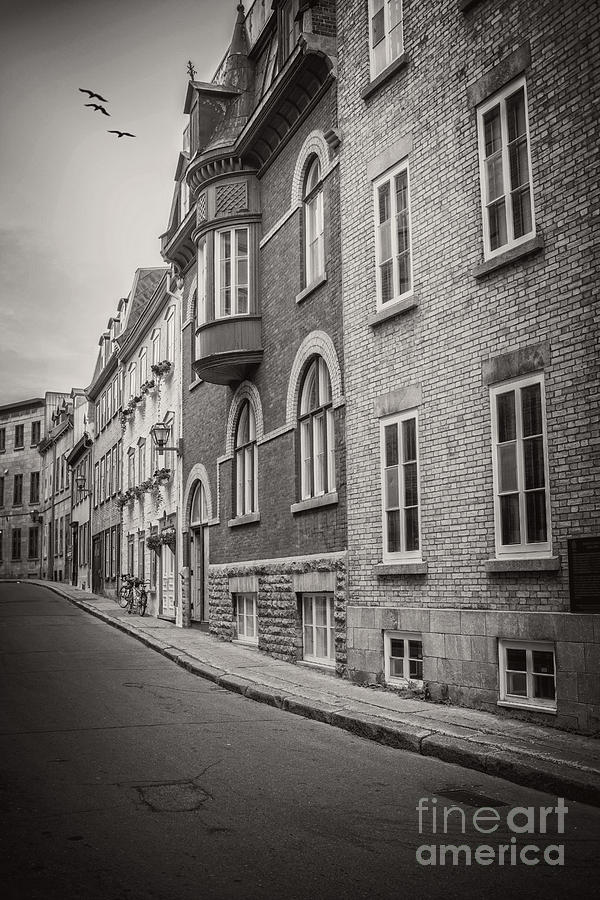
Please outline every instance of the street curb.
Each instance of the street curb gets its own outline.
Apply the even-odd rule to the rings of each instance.
[[[535,753],[520,752],[514,749],[505,750],[499,747],[435,730],[363,714],[354,713],[294,694],[282,693],[268,685],[262,685],[196,659],[170,645],[141,633],[135,628],[104,613],[82,600],[70,596],[53,583],[43,585],[81,609],[155,650],[187,671],[253,701],[263,703],[293,714],[345,730],[361,738],[463,767],[524,786],[589,805],[600,807],[600,783],[595,772],[558,760],[544,758]]]

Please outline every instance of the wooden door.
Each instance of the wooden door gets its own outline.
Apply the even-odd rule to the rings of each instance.
[[[102,540],[101,535],[93,537],[92,560],[92,591],[95,593],[101,593],[103,581],[102,576],[103,569],[102,564]]]
[[[193,622],[208,623],[208,589],[207,585],[208,565],[208,530],[205,526],[193,530],[190,558],[192,566],[191,571],[191,590],[192,594],[191,601],[191,617]]]
[[[175,616],[175,555],[168,545],[163,544],[161,548],[161,611],[163,615],[170,616]]]

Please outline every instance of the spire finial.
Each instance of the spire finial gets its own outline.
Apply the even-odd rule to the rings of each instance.
[[[188,60],[187,69],[188,74],[190,78],[190,80],[194,81],[195,80],[196,70],[191,60]]]

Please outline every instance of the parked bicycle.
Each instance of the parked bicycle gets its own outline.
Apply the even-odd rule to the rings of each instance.
[[[146,587],[148,583],[133,576],[123,575],[123,582],[118,593],[118,600],[119,604],[123,609],[127,609],[128,614],[137,613],[141,616],[144,616],[147,608],[148,598]]]

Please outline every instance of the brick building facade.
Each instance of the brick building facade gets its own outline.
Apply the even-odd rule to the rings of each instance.
[[[183,622],[204,625],[219,637],[247,642],[283,659],[316,663],[345,671],[346,528],[344,395],[342,346],[338,146],[335,68],[335,4],[256,3],[244,13],[240,6],[229,52],[211,84],[190,81],[185,108],[190,120],[176,174],[177,190],[168,231],[163,236],[163,256],[175,266],[183,282],[184,314],[182,333],[182,411],[184,455],[182,519],[183,545]]]
[[[599,161],[595,143],[600,13],[594,4],[492,0],[428,3],[351,0],[340,5],[339,92],[344,318],[347,411],[349,577],[348,662],[351,678],[423,691],[426,697],[495,710],[568,729],[597,731],[600,724],[599,416],[598,326],[594,311],[593,209],[598,205]]]

